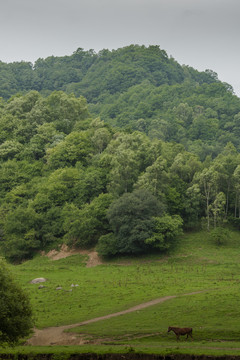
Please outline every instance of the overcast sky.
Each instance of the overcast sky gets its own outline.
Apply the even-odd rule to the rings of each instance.
[[[240,26],[240,0],[0,0],[0,60],[4,62],[25,61],[35,62],[39,58],[45,58],[52,55],[56,56],[71,55],[79,46],[85,50],[93,49],[97,52],[103,48],[112,50],[132,44],[147,45],[158,45],[181,64],[189,65],[200,71],[210,69],[218,73],[219,79],[232,85],[236,94],[240,97],[240,48],[239,44]]]

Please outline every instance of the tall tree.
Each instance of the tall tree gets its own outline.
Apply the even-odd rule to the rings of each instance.
[[[235,170],[233,176],[234,185],[235,191],[235,209],[234,213],[235,219],[237,216],[237,208],[238,210],[238,218],[240,218],[240,165],[238,165]]]
[[[207,222],[207,226],[208,232],[210,229],[210,204],[213,198],[215,198],[216,192],[217,192],[217,188],[218,174],[213,167],[209,167],[211,168],[206,168],[201,172],[196,174],[195,180],[199,183],[201,189],[202,189],[204,197],[205,197],[205,207]]]

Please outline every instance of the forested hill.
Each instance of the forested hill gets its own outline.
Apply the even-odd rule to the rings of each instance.
[[[240,217],[240,99],[232,93],[231,86],[219,81],[216,74],[211,71],[199,72],[187,66],[181,66],[157,46],[130,46],[116,51],[103,50],[97,54],[79,49],[71,56],[38,59],[34,65],[25,62],[9,64],[0,63],[0,151],[0,253],[13,261],[20,261],[30,257],[37,252],[55,247],[65,242],[70,246],[87,247],[97,247],[100,254],[110,256],[118,254],[136,254],[154,250],[165,251],[173,246],[182,229],[197,228],[200,224],[216,231],[226,223],[238,226]],[[218,243],[222,241],[225,230],[221,228],[217,234]]]
[[[45,97],[55,90],[61,90],[67,93],[85,97],[89,105],[90,112],[98,116],[107,123],[116,127],[144,132],[152,139],[156,138],[165,141],[174,141],[183,144],[186,149],[199,155],[202,160],[208,155],[216,156],[228,142],[232,142],[236,148],[240,151],[240,100],[237,96],[233,95],[231,86],[218,80],[217,74],[212,71],[199,72],[188,66],[181,66],[157,46],[143,46],[133,45],[115,50],[103,50],[96,54],[93,50],[85,51],[79,47],[71,56],[57,57],[52,56],[45,59],[38,59],[34,64],[23,62],[8,64],[0,63],[0,96],[7,100],[16,93],[25,93],[30,90],[37,90]]]
[[[141,84],[144,80],[148,80],[152,84],[157,87],[164,84],[170,85],[183,83],[187,79],[195,81],[199,83],[211,83],[216,82],[215,75],[210,72],[201,73],[191,68],[185,67],[181,67],[173,58],[169,58],[165,51],[160,49],[159,46],[150,46],[147,48],[144,46],[133,45],[115,50],[103,50],[96,54],[93,50],[85,51],[79,47],[71,56],[57,57],[52,56],[45,59],[39,59],[33,64],[29,62],[0,63],[0,96],[6,99],[18,92],[34,90],[47,94],[55,90],[61,90],[69,93],[73,92],[77,96],[82,95],[87,98],[88,103],[94,103],[101,102],[106,96],[124,92],[134,85]]]

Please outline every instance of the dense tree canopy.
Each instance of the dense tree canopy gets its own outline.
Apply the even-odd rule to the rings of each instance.
[[[239,150],[240,146],[239,128],[240,100],[234,95],[230,85],[219,81],[216,73],[210,70],[201,73],[190,67],[181,65],[157,46],[148,46],[131,45],[120,49],[110,51],[105,49],[96,54],[93,50],[85,51],[79,47],[71,56],[56,57],[52,56],[45,59],[38,59],[34,65],[26,62],[8,64],[0,63],[0,95],[5,99],[15,96],[9,103],[10,114],[20,116],[23,111],[31,111],[28,118],[41,125],[43,121],[52,122],[55,118],[55,130],[59,132],[70,133],[81,108],[81,117],[87,116],[86,109],[81,103],[84,96],[90,105],[91,112],[100,116],[105,122],[118,127],[136,130],[146,133],[151,139],[156,138],[165,141],[174,141],[182,143],[189,151],[197,153],[203,160],[207,154],[216,156],[230,140]],[[2,156],[12,155],[20,150],[19,141],[2,144],[1,150]],[[2,129],[1,136],[5,135],[5,128],[11,127],[14,132],[14,121],[9,113]],[[32,127],[29,123],[27,127],[18,129],[19,136],[31,136]],[[40,142],[40,135],[33,140],[31,151],[38,151],[36,142]],[[32,90],[24,99],[14,94],[28,92]],[[82,100],[72,97],[68,97],[59,90],[69,94],[74,94]],[[40,99],[39,91],[44,96],[51,95],[44,99]]]
[[[181,66],[157,46],[132,46],[112,51],[106,50],[96,53],[79,49],[70,57],[39,59],[33,66],[28,63],[0,64],[0,93],[3,97],[0,103],[0,250],[9,260],[18,261],[31,257],[40,250],[58,246],[64,241],[72,246],[91,247],[98,245],[102,254],[130,253],[147,251],[152,248],[165,251],[181,233],[181,228],[188,229],[201,225],[211,230],[227,222],[239,226],[240,210],[240,130],[240,99],[234,95],[228,85],[220,82],[212,71],[199,72],[189,67]],[[143,219],[139,213],[142,205],[145,209]],[[129,208],[135,217],[123,212]],[[117,225],[122,218],[126,223]],[[147,205],[147,199],[153,207]]]
[[[100,237],[97,249],[101,255],[108,256],[118,254],[136,254],[155,249],[163,251],[170,248],[176,238],[181,235],[182,223],[182,218],[178,215],[171,216],[164,214],[164,206],[150,191],[143,189],[135,190],[131,193],[125,193],[110,205],[107,215],[112,233],[107,234]]]
[[[162,213],[161,205],[151,193],[143,189],[141,190],[136,190],[131,193],[126,193],[113,202],[109,208],[107,216],[112,230],[116,238],[117,253],[135,253],[142,252],[147,249],[146,241],[152,233],[153,229],[153,216],[161,215]]]

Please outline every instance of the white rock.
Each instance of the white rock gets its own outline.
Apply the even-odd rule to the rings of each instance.
[[[48,281],[44,278],[35,278],[37,279],[33,279],[30,283],[35,284],[44,282]]]

